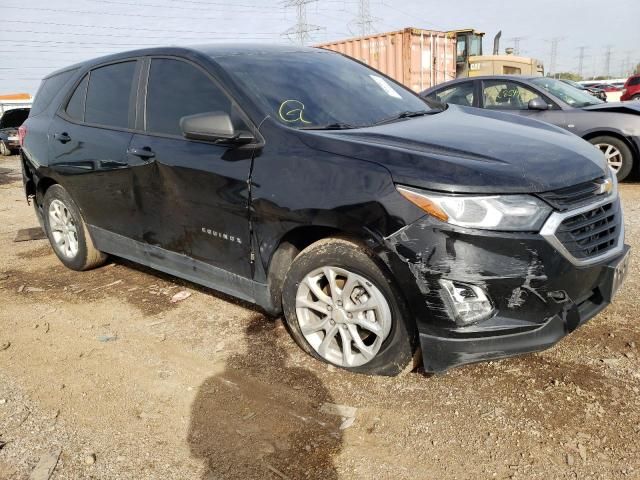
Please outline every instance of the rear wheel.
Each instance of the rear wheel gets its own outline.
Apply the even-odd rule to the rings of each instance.
[[[288,327],[294,339],[303,349],[316,358],[339,367],[356,372],[385,375],[398,375],[412,365],[414,350],[414,329],[408,321],[408,315],[391,281],[364,247],[350,240],[339,238],[332,238],[319,241],[302,251],[294,260],[286,276],[283,288],[283,306]]]
[[[632,100],[639,101],[640,101],[640,94],[636,95],[635,94],[632,98]]]
[[[0,141],[0,155],[5,156],[9,156],[11,155],[11,151],[7,145],[4,142]]]
[[[86,227],[78,208],[66,190],[59,185],[52,185],[45,193],[43,205],[43,216],[45,231],[56,254],[62,263],[69,268],[77,271],[86,270],[102,265],[106,260],[107,256],[96,249]]]
[[[625,142],[615,137],[605,136],[598,136],[588,141],[601,150],[605,157],[609,166],[614,170],[619,181],[623,180],[629,175],[632,170],[634,161],[632,151]]]

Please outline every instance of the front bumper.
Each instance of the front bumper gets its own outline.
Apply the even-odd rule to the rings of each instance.
[[[623,244],[623,231],[620,235],[619,247],[592,263],[576,262],[559,252],[549,239],[540,234],[496,232],[460,229],[426,216],[386,239],[388,250],[384,259],[398,282],[416,322],[425,370],[431,372],[441,372],[459,365],[542,350],[549,347],[596,315],[610,303],[620,281],[615,266],[628,259],[629,246]],[[493,301],[494,312],[490,319],[462,327],[454,322],[440,286],[440,279],[481,287]]]
[[[432,372],[441,372],[453,367],[476,362],[496,359],[543,350],[550,347],[595,316],[610,304],[617,288],[616,268],[620,261],[628,261],[629,246],[625,246],[624,253],[607,265],[603,280],[592,292],[592,296],[577,304],[573,303],[566,308],[550,317],[539,326],[519,331],[501,331],[487,332],[487,336],[463,336],[456,338],[439,336],[427,333],[419,333],[422,351],[427,353],[424,363],[425,370]]]

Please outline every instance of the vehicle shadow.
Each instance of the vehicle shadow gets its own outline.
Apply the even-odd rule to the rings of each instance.
[[[205,468],[202,480],[233,479],[300,479],[305,478],[331,480],[339,478],[332,459],[340,451],[342,440],[339,417],[324,415],[318,408],[325,402],[332,402],[331,396],[319,378],[309,370],[293,365],[281,344],[291,341],[283,326],[257,313],[250,321],[246,329],[246,353],[229,356],[223,373],[208,378],[200,387],[192,404],[190,425],[187,439],[191,454],[204,462]]]

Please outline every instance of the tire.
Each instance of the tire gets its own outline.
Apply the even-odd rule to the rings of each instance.
[[[636,95],[634,95],[631,99],[631,100],[640,101],[640,94]]]
[[[588,140],[589,142],[597,147],[607,156],[607,151],[610,151],[615,157],[611,159],[607,159],[608,162],[616,172],[617,180],[621,181],[628,177],[632,170],[634,165],[634,160],[632,152],[628,145],[622,140],[615,137],[607,136],[599,136]],[[616,160],[616,166],[614,167],[610,160]]]
[[[369,374],[393,376],[405,373],[414,367],[416,339],[415,327],[410,320],[406,306],[394,286],[392,280],[379,265],[373,254],[363,245],[345,238],[328,238],[317,242],[303,250],[293,261],[285,277],[282,296],[283,308],[288,328],[293,338],[300,347],[315,358],[349,371]],[[331,276],[334,280],[334,290],[326,280]],[[350,291],[343,298],[342,292],[346,286]],[[377,305],[372,309],[363,308],[363,305]]]
[[[0,155],[5,156],[9,156],[12,154],[10,149],[4,142],[0,141]]]
[[[98,267],[105,263],[108,256],[96,249],[89,234],[84,221],[77,206],[68,193],[62,186],[56,184],[49,187],[45,194],[43,204],[43,217],[46,233],[55,253],[63,264],[72,270],[83,271]],[[52,221],[58,217],[57,225],[52,225]]]

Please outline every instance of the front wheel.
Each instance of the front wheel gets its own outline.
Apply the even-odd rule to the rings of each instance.
[[[78,208],[66,190],[61,186],[56,184],[51,186],[46,192],[43,203],[43,216],[45,231],[56,254],[62,263],[70,269],[79,271],[86,270],[102,265],[106,260],[107,256],[96,249],[91,238]]]
[[[588,141],[601,150],[605,157],[609,166],[616,174],[618,181],[622,181],[631,173],[634,162],[632,151],[625,142],[615,137],[605,136],[598,136]]]
[[[398,375],[411,366],[414,358],[415,334],[402,301],[392,285],[392,281],[363,246],[350,240],[339,238],[331,238],[317,242],[304,250],[295,258],[286,276],[283,288],[283,306],[288,327],[294,339],[309,354],[320,360],[351,371],[383,375]]]

